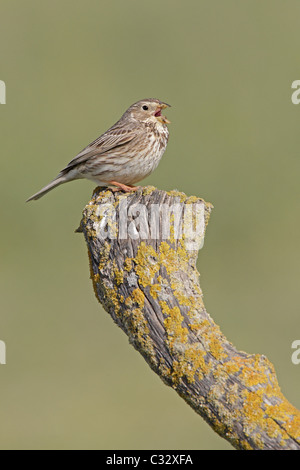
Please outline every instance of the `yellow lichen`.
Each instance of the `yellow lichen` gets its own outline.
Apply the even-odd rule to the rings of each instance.
[[[137,288],[131,292],[131,296],[134,302],[135,302],[140,306],[138,307],[143,308],[144,307],[145,297],[144,293],[138,288]]]
[[[253,448],[248,441],[243,440],[239,441],[237,440],[235,441],[237,445],[236,446],[236,447],[246,450],[253,450]]]
[[[209,343],[209,350],[212,355],[218,360],[220,360],[225,358],[229,355],[226,352],[222,343],[218,337],[214,337],[214,335],[212,334],[210,334]]]
[[[142,194],[145,195],[149,195],[157,189],[156,187],[152,186],[145,186],[147,187],[143,187],[142,190]]]
[[[182,327],[182,322],[184,318],[180,312],[180,309],[177,307],[169,308],[165,301],[159,301],[160,305],[162,309],[162,311],[166,316],[164,323],[166,329],[168,341],[171,348],[174,347],[175,342],[186,343],[188,335],[188,331],[186,327]]]
[[[184,352],[184,358],[189,368],[189,372],[185,371],[185,375],[186,375],[189,382],[194,382],[196,373],[200,381],[207,372],[208,372],[209,368],[205,361],[206,352],[200,349],[199,344],[195,343],[186,348]]]
[[[263,402],[263,390],[260,389],[254,392],[244,389],[241,393],[243,400],[243,409],[244,415],[248,418],[249,422],[252,422],[256,427],[264,419],[265,413],[262,406]]]
[[[124,274],[122,270],[115,269],[114,272],[115,276],[115,280],[118,286],[124,282]]]
[[[285,422],[288,433],[294,437],[294,439],[300,439],[300,416],[298,410],[293,407],[281,394],[281,392],[279,392],[282,398],[281,402],[275,405],[266,405],[266,414],[271,417],[277,421]],[[278,394],[275,395],[278,396]]]
[[[108,306],[112,306],[114,310],[114,311],[117,315],[120,311],[120,304],[119,297],[117,289],[113,288],[109,288],[107,285],[106,290],[106,292],[105,301],[107,305]]]
[[[151,285],[153,281],[155,275],[158,271],[160,267],[157,261],[157,254],[154,249],[151,245],[146,245],[145,241],[140,243],[136,257],[134,259],[135,267],[135,271],[139,278],[139,282],[141,286],[145,287]]]
[[[153,284],[150,288],[150,294],[153,299],[157,299],[158,297],[158,295],[161,291],[161,284],[157,283],[158,284]]]
[[[129,272],[132,270],[133,266],[132,262],[132,258],[126,258],[124,262],[124,269]]]
[[[171,285],[173,292],[174,295],[178,301],[180,305],[184,306],[188,306],[191,307],[192,305],[192,299],[189,297],[185,295],[178,290],[178,285],[173,285],[175,284]]]
[[[111,250],[111,244],[107,241],[105,240],[100,250],[99,257],[100,260],[98,268],[100,272],[103,268],[107,267],[106,266],[109,258],[110,248]]]
[[[178,269],[178,255],[175,250],[171,248],[169,244],[167,242],[163,241],[160,245],[159,252],[160,252],[159,259],[159,264],[163,265],[165,268],[168,274],[170,274],[173,272],[175,267],[177,271]]]

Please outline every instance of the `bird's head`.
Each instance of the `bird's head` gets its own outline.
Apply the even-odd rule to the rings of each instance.
[[[151,122],[155,124],[159,123],[162,124],[167,124],[171,122],[160,112],[166,108],[171,106],[157,99],[151,99],[147,99],[141,100],[134,104],[129,108],[127,112],[129,112],[131,117],[141,122]]]

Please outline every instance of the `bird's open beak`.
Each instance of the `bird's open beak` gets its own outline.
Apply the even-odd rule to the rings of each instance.
[[[171,106],[169,104],[161,102],[158,106],[156,111],[155,114],[154,114],[158,121],[162,123],[162,124],[166,124],[171,123],[166,117],[161,114],[161,110]]]

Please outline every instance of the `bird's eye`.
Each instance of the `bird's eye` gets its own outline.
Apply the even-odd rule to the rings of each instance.
[[[142,109],[146,111],[147,109],[148,111],[148,106],[144,105],[143,104]]]

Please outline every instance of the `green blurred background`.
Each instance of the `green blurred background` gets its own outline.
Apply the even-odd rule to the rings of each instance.
[[[0,79],[6,81],[7,105],[0,105],[1,139],[1,305],[0,338],[7,346],[7,365],[0,367],[0,448],[5,449],[79,449],[231,449],[186,403],[160,381],[96,301],[90,281],[87,254],[83,236],[74,233],[95,185],[87,181],[74,182],[56,189],[41,200],[25,205],[25,199],[45,185],[85,146],[115,122],[130,104],[145,97],[156,97],[173,105],[167,114],[171,122],[168,149],[158,169],[144,182],[166,190],[174,188],[203,197],[215,206],[198,263],[206,307],[228,338],[239,348],[248,352],[265,354],[275,365],[282,391],[293,404],[299,407],[300,366],[291,363],[291,342],[300,337],[299,318],[299,238],[300,222],[299,177],[300,107],[291,103],[291,82],[299,78],[300,1],[256,0],[241,1],[110,0],[60,1],[0,0]]]

